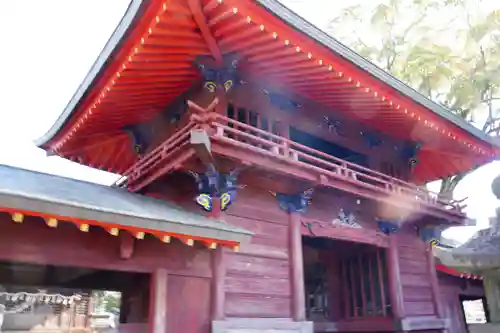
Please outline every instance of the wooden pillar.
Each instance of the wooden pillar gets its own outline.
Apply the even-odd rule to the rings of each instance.
[[[486,298],[487,302],[490,320],[493,323],[500,323],[500,288],[499,286],[500,282],[498,278],[485,274],[483,277],[483,284]]]
[[[301,222],[300,213],[294,212],[289,213],[289,254],[291,275],[292,295],[292,317],[294,321],[306,321],[305,308],[305,295],[304,274],[301,231]]]
[[[389,236],[389,245],[388,252],[386,258],[388,274],[388,279],[392,312],[394,319],[401,319],[405,317],[403,299],[403,295],[400,272],[399,259],[398,246],[397,241],[394,234]]]
[[[225,293],[224,286],[226,271],[225,273],[224,250],[221,245],[214,250],[212,250],[211,257],[212,281],[212,301],[211,305],[212,309],[212,320],[224,320],[225,314],[224,305],[225,307]],[[221,212],[220,198],[213,198],[213,204],[212,211],[206,215],[213,218],[218,218],[225,213]]]
[[[212,251],[211,260],[212,258],[212,320],[224,320],[225,292],[224,287],[225,273],[224,250],[220,245],[218,248]]]
[[[150,295],[149,318],[149,333],[167,333],[167,292],[168,274],[166,269],[160,268],[153,272],[150,283]]]
[[[432,291],[433,296],[434,312],[438,318],[443,318],[443,312],[442,308],[440,290],[439,286],[439,282],[437,274],[435,260],[431,244],[427,244],[426,250],[427,254],[428,268]]]

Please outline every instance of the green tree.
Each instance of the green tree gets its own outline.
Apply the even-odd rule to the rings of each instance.
[[[496,9],[488,8],[494,2],[478,0],[380,0],[370,6],[353,6],[345,8],[341,14],[330,22],[327,30],[335,37],[348,45],[366,58],[392,74],[432,100],[441,104],[490,135],[500,135],[500,3]],[[457,185],[470,171],[442,179],[440,190],[441,198],[450,200]]]

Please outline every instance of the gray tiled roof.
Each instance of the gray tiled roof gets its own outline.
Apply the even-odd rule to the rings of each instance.
[[[461,246],[453,250],[452,253],[457,256],[480,255],[489,255],[487,256],[495,255],[500,256],[500,231],[493,227],[489,227],[491,228],[484,229],[477,232],[474,236]]]
[[[201,214],[190,212],[170,202],[128,192],[124,189],[101,185],[8,166],[0,165],[0,207],[4,207],[82,219],[91,220],[166,232],[170,232],[202,237],[235,241],[246,241],[252,233],[243,229],[232,226],[223,221],[215,220]]]

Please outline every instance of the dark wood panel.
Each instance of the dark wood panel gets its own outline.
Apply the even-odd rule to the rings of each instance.
[[[400,263],[400,269],[401,273],[410,273],[423,274],[427,274],[428,270],[428,266],[426,262],[425,261],[411,260],[402,260]]]
[[[403,286],[414,287],[430,287],[431,283],[430,278],[428,274],[401,274],[401,281]]]
[[[232,252],[226,255],[226,267],[228,274],[250,275],[256,277],[266,277],[287,279],[289,276],[289,272],[290,266],[288,260],[255,257]]]
[[[225,285],[227,293],[241,293],[256,294],[266,296],[272,295],[279,296],[290,296],[291,290],[290,280],[287,278],[284,279],[267,277],[257,278],[252,276],[232,275],[227,275],[225,281]]]
[[[271,237],[280,239],[282,238],[286,238],[287,236],[288,225],[279,225],[263,221],[264,220],[256,220],[252,217],[248,217],[234,216],[228,215],[225,219],[227,222],[233,225],[239,226],[253,232],[255,236]]]
[[[240,294],[226,293],[225,313],[229,317],[248,317],[255,318],[259,317],[266,318],[291,318],[291,300],[287,297],[281,297],[258,295]]]
[[[281,247],[276,247],[267,245],[247,243],[241,245],[239,253],[243,255],[247,255],[251,256],[267,258],[281,259],[284,260],[288,259],[288,254],[289,256],[288,250]]]
[[[287,216],[285,212],[279,210],[279,208],[266,210],[265,208],[258,206],[253,206],[246,204],[235,204],[226,211],[228,216],[236,216],[250,218],[261,221],[284,225],[288,225],[288,220]],[[278,201],[275,198],[271,197],[272,198],[268,200]],[[241,200],[239,197],[237,200]],[[255,208],[259,207],[259,209]]]
[[[432,302],[408,302],[406,303],[405,304],[405,311],[407,316],[417,316],[430,315],[434,315],[434,306]]]
[[[421,251],[402,251],[404,252],[399,251],[400,248],[398,248],[398,254],[401,263],[407,260],[412,260],[414,261],[426,263],[427,258],[426,257],[425,252]]]
[[[167,332],[209,333],[211,320],[210,315],[210,280],[190,277],[168,276],[168,313]]]
[[[432,301],[433,296],[432,295],[432,291],[430,287],[404,287],[403,290],[403,298],[405,302],[417,301],[421,301],[423,300],[428,301]]]

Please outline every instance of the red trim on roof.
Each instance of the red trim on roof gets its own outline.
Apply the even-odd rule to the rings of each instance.
[[[482,280],[484,278],[480,275],[479,275],[468,273],[463,273],[443,265],[439,264],[436,265],[436,270],[449,275],[456,276],[461,278],[478,280]]]
[[[294,29],[250,0],[244,0],[219,2],[202,0],[203,11],[208,25],[222,53],[237,53],[243,57],[242,72],[250,77],[263,78],[275,89],[283,89],[318,102],[333,110],[341,112],[397,139],[424,142],[414,174],[414,181],[420,183],[465,171],[489,161],[495,152],[491,145],[480,140],[407,97],[306,35]],[[100,169],[121,173],[133,164],[136,158],[131,150],[129,138],[120,131],[123,126],[152,119],[177,96],[200,78],[192,63],[195,56],[211,54],[186,2],[182,0],[163,1],[151,0],[137,24],[127,36],[97,82],[79,104],[73,117],[45,147],[66,158]],[[432,161],[439,161],[439,168],[429,168]]]

